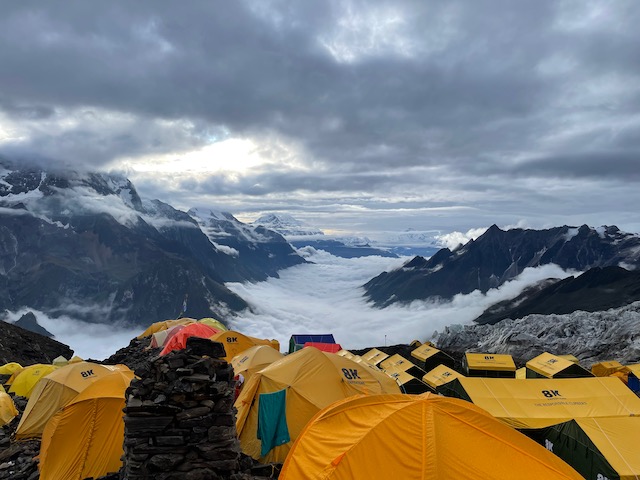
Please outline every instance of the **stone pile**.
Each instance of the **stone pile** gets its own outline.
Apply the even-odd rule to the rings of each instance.
[[[187,340],[187,349],[159,357],[137,372],[141,379],[132,381],[126,393],[124,455],[124,462],[121,477],[127,480],[149,479],[162,480],[240,480],[258,478],[251,475],[253,467],[262,474],[264,467],[254,465],[251,459],[242,455],[235,427],[233,368],[223,359],[225,352],[223,344],[200,338],[192,337]]]

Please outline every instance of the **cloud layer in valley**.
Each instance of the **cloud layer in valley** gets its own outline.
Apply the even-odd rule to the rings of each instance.
[[[482,313],[489,305],[516,295],[526,286],[545,278],[564,278],[570,274],[553,265],[525,270],[518,278],[484,295],[476,291],[468,295],[457,295],[452,302],[440,303],[416,301],[408,305],[395,305],[381,310],[374,308],[366,302],[361,285],[382,271],[399,267],[407,260],[382,257],[340,258],[308,247],[299,250],[312,264],[299,265],[280,272],[280,277],[257,283],[231,283],[227,285],[251,304],[252,312],[245,312],[228,322],[230,327],[248,335],[279,340],[282,351],[287,351],[290,335],[302,333],[332,333],[345,348],[361,348],[406,343],[416,339],[423,341],[431,338],[434,332],[452,324],[466,324]],[[90,324],[65,316],[53,319],[38,311],[34,311],[39,324],[54,334],[56,340],[68,345],[82,358],[103,359],[129,344],[130,340],[140,334],[145,328],[123,328],[116,325]],[[18,320],[27,310],[8,314],[8,321]]]
[[[212,206],[251,220],[264,211],[287,211],[322,228],[358,232],[412,229],[450,231],[524,222],[532,226],[616,224],[627,231],[640,231],[635,205],[640,202],[638,156],[640,149],[638,30],[640,6],[632,2],[543,0],[529,4],[506,1],[337,1],[299,2],[288,0],[195,1],[185,5],[163,0],[143,0],[133,3],[116,2],[55,4],[3,1],[0,22],[0,61],[6,74],[0,76],[0,157],[87,169],[116,169],[128,175],[145,197],[158,198],[177,207]]]

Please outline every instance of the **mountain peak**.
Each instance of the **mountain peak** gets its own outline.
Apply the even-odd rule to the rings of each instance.
[[[324,232],[301,221],[286,213],[268,213],[261,216],[252,223],[254,225],[260,225],[264,227],[277,232],[286,237],[314,235],[324,235]]]

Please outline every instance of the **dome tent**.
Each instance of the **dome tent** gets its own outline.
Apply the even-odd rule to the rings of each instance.
[[[467,479],[490,480],[529,480],[546,478],[580,480],[581,476],[560,459],[522,434],[496,420],[481,409],[463,400],[446,398],[428,393],[421,395],[377,395],[352,397],[332,404],[316,415],[306,426],[296,441],[285,461],[280,476],[280,480],[308,480],[321,478],[325,480],[380,479],[400,478],[404,480],[452,480]]]
[[[125,405],[125,392],[131,380],[131,376],[124,372],[117,371],[94,382],[69,403],[55,414],[47,424],[43,432],[40,454],[40,480],[47,480],[96,478],[119,470],[122,465],[121,457],[123,453],[124,431],[123,409]]]
[[[254,373],[283,358],[285,356],[268,345],[256,345],[245,350],[231,359],[231,363],[235,374],[241,374],[245,377],[245,381],[248,381]]]
[[[305,348],[292,353],[254,374],[244,387],[235,403],[237,410],[236,428],[242,449],[245,453],[262,462],[282,462],[302,428],[319,410],[336,401],[351,396],[361,394],[400,393],[400,389],[394,380],[382,372],[337,355],[320,351],[314,348]],[[265,437],[263,433],[273,433],[274,435]]]
[[[53,415],[94,382],[103,377],[112,374],[116,371],[121,371],[133,379],[133,372],[127,367],[123,365],[114,366],[104,365],[88,362],[78,362],[60,368],[43,377],[38,383],[33,390],[16,431],[16,439],[21,440],[41,437],[46,424]]]
[[[233,330],[226,330],[228,331],[218,332],[209,338],[213,341],[219,342],[223,344],[226,352],[225,360],[229,362],[237,355],[254,346],[259,345],[273,346],[272,341],[260,339],[248,336]]]
[[[3,389],[0,393],[0,427],[10,422],[18,413],[12,400],[11,396],[5,393]]]
[[[35,386],[40,380],[43,377],[54,371],[59,367],[49,364],[35,364],[22,369],[13,379],[9,392],[28,398],[29,398]]]

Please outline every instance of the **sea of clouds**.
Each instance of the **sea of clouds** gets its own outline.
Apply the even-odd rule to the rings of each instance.
[[[367,302],[362,285],[382,272],[397,268],[411,258],[392,258],[372,256],[348,259],[334,256],[324,251],[306,247],[298,251],[311,263],[297,266],[281,271],[279,277],[256,283],[227,283],[228,287],[251,304],[251,311],[245,311],[227,322],[231,328],[252,336],[279,340],[282,351],[286,351],[291,334],[312,333],[332,333],[338,343],[348,350],[404,343],[417,339],[422,341],[429,340],[435,332],[449,325],[470,323],[490,305],[518,294],[523,288],[544,278],[563,278],[571,274],[554,265],[525,270],[518,278],[484,294],[477,291],[467,295],[458,295],[450,302],[437,302],[415,301],[407,305],[393,305],[384,309],[377,309]],[[90,324],[65,316],[53,319],[38,311],[30,310],[35,314],[39,324],[52,333],[58,341],[68,345],[81,357],[102,360],[130,343],[144,328],[124,328],[102,324]],[[28,311],[11,312],[7,320],[15,321]]]

